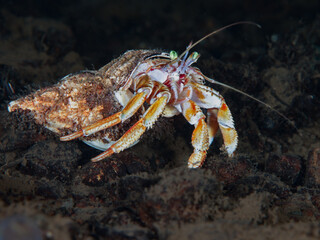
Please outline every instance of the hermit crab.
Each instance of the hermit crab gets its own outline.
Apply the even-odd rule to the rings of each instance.
[[[225,147],[229,156],[233,155],[238,143],[238,138],[231,113],[224,98],[215,90],[205,85],[205,81],[225,85],[207,77],[197,68],[193,66],[200,56],[197,52],[189,53],[190,49],[204,39],[221,30],[234,25],[243,23],[256,24],[249,22],[240,22],[226,26],[209,34],[194,44],[190,44],[179,57],[174,50],[169,53],[155,50],[130,50],[96,71],[84,71],[66,76],[53,86],[39,90],[27,96],[9,103],[8,108],[10,112],[19,111],[32,116],[35,122],[60,135],[60,141],[68,141],[79,138],[89,145],[105,151],[91,160],[95,162],[104,159],[113,154],[124,150],[135,144],[146,130],[152,127],[160,116],[171,117],[181,113],[189,123],[195,127],[192,136],[192,145],[194,150],[188,161],[188,168],[197,168],[203,164],[209,147],[219,128],[222,134]],[[206,109],[206,115],[202,112],[201,108]],[[145,105],[149,106],[144,110]]]

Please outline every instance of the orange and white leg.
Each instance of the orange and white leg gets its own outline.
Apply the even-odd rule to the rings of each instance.
[[[148,76],[144,75],[140,82],[140,87],[135,96],[129,101],[124,109],[120,112],[114,114],[106,118],[100,120],[95,123],[84,128],[74,133],[64,136],[60,137],[60,141],[69,141],[84,136],[88,136],[95,133],[113,126],[122,122],[133,116],[146,100],[152,91],[153,86],[153,82],[149,78]]]
[[[209,134],[207,125],[205,121],[205,116],[202,112],[199,106],[190,100],[181,104],[183,114],[189,123],[195,126],[192,136],[192,145],[194,150],[188,161],[188,168],[196,168],[201,167],[205,159],[207,151],[209,147]]]
[[[235,129],[233,119],[230,111],[224,99],[218,92],[211,88],[197,83],[193,83],[193,87],[194,93],[192,99],[196,104],[202,108],[208,109],[207,113],[208,117],[207,121],[209,130],[209,143],[211,144],[216,133],[219,127],[222,133],[225,147],[229,156],[232,156],[237,146],[238,140],[237,133]]]
[[[217,118],[220,130],[223,136],[224,144],[226,149],[229,156],[229,157],[233,156],[235,150],[236,150],[238,142],[238,138],[237,131],[236,131],[231,113],[227,105],[223,99],[220,109],[218,111]]]
[[[222,100],[222,103],[220,108],[218,109],[214,108],[210,109],[208,109],[207,113],[208,117],[207,121],[209,130],[209,143],[211,144],[216,133],[219,127],[222,134],[224,142],[225,147],[229,156],[233,156],[233,154],[237,146],[238,140],[238,136],[236,131],[234,125],[233,119],[230,111],[224,100]]]
[[[208,109],[207,112],[207,121],[209,137],[209,145],[211,145],[217,132],[219,128],[219,126],[217,118],[218,109],[214,109],[214,108],[212,109]]]
[[[124,150],[129,147],[137,141],[146,130],[147,128],[151,128],[163,111],[167,103],[170,98],[170,93],[164,92],[159,94],[157,99],[148,109],[144,114],[142,118],[135,124],[116,142],[112,145],[106,151],[99,155],[91,159],[94,163],[108,157],[114,153],[118,153]]]

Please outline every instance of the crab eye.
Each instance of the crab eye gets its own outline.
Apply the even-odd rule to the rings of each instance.
[[[177,52],[172,50],[171,52],[170,50],[170,58],[171,60],[175,60],[178,56]]]
[[[197,60],[199,56],[199,53],[197,52],[193,52],[192,54],[192,58],[193,60]]]

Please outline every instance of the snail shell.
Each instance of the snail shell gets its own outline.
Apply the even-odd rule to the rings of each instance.
[[[101,68],[97,71],[82,71],[78,73],[68,75],[63,78],[56,84],[50,87],[44,88],[9,103],[8,109],[10,112],[17,111],[21,114],[27,115],[32,117],[36,123],[41,125],[61,136],[77,131],[102,119],[122,110],[123,106],[129,101],[133,94],[129,87],[123,88],[140,64],[146,63],[150,66],[153,57],[161,56],[161,51],[147,50],[130,50]],[[137,121],[143,110],[142,108],[131,118],[126,121],[115,126],[83,138],[81,139],[91,146],[103,150],[109,147],[110,144],[121,136]]]

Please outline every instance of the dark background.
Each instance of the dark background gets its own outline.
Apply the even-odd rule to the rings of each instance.
[[[26,239],[101,239],[319,239],[320,199],[320,100],[320,2],[315,0],[243,1],[180,1],[101,1],[34,1],[0,1],[0,239],[12,239],[18,234]],[[210,148],[207,159],[201,169],[190,170],[185,167],[192,150],[190,140],[193,129],[182,116],[160,120],[137,145],[98,163],[92,163],[89,159],[101,153],[79,141],[61,142],[57,136],[37,125],[22,112],[9,114],[6,107],[9,102],[45,86],[51,86],[65,75],[87,69],[96,70],[129,49],[157,49],[182,53],[191,41],[195,41],[216,29],[237,21],[252,21],[261,25],[261,29],[251,25],[240,25],[225,30],[207,39],[194,48],[201,56],[196,66],[206,75],[237,88],[269,104],[288,118],[284,118],[253,100],[218,86],[211,86],[223,95],[232,113],[239,136],[239,145],[234,158],[228,158],[224,152],[222,138],[219,134]],[[288,120],[295,122],[293,127]]]
[[[252,44],[257,47],[263,47],[267,44],[265,39],[273,34],[285,34],[292,31],[303,24],[313,21],[319,10],[319,1],[306,1],[234,1],[230,0],[218,1],[206,1],[202,0],[196,1],[131,1],[120,0],[116,1],[61,1],[2,1],[1,8],[9,11],[18,16],[51,19],[62,22],[71,28],[74,35],[74,50],[82,56],[87,66],[94,65],[103,65],[111,59],[129,49],[149,48],[154,49],[174,49],[181,52],[191,40],[195,41],[213,30],[231,23],[245,20],[254,21],[262,26],[262,30],[249,26],[239,26],[213,37],[198,47],[199,51],[203,48],[211,52],[214,57],[219,57],[226,48],[236,49],[240,41],[247,41],[248,48],[253,48]],[[225,39],[224,34],[232,34],[231,38]]]

